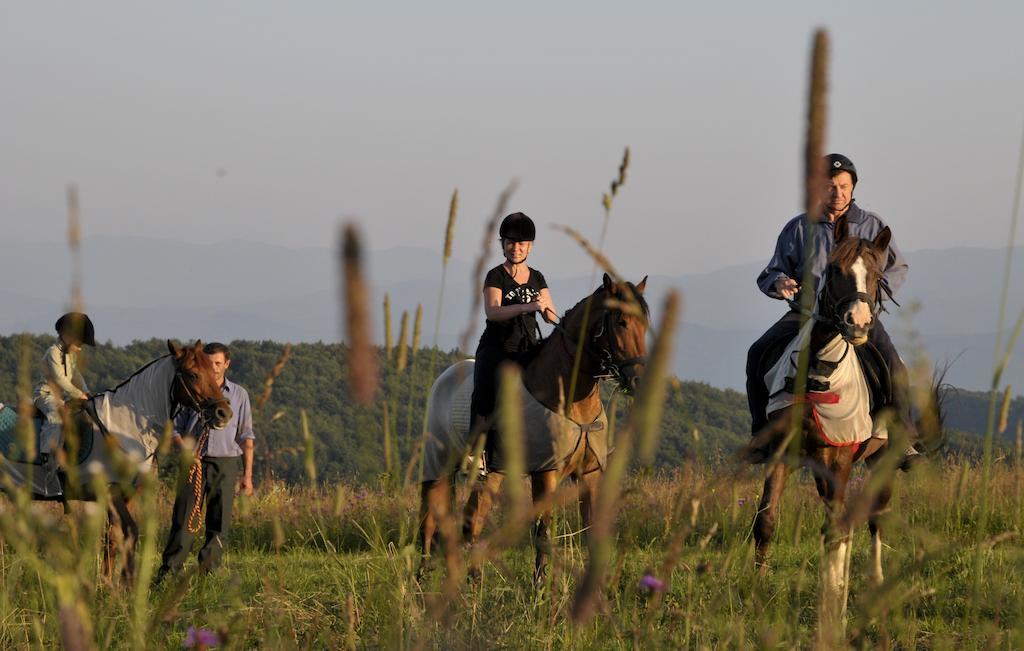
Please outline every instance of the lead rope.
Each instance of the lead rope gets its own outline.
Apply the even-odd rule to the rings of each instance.
[[[208,426],[197,441],[195,449],[196,453],[189,471],[186,482],[192,484],[194,496],[194,505],[187,522],[187,529],[189,533],[194,534],[198,532],[200,528],[199,516],[201,515],[202,507],[202,488],[203,482],[202,459],[202,451],[208,439],[209,430]]]

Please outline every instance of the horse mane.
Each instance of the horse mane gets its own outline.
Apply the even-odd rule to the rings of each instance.
[[[831,253],[829,261],[843,269],[849,269],[856,262],[857,258],[862,258],[867,266],[869,273],[876,276],[881,275],[883,266],[883,253],[873,246],[870,240],[854,237],[848,237],[834,247]]]
[[[631,282],[627,281],[623,283],[629,291],[631,299],[638,304],[645,318],[649,320],[650,316],[649,306],[643,294],[638,291],[635,285]],[[583,298],[564,313],[563,319],[567,319],[588,300],[597,299],[599,295],[605,293],[605,287],[602,285],[588,295]]]
[[[133,379],[146,371],[152,366],[172,355],[166,354],[152,360],[136,370],[112,388],[99,391],[93,399],[103,393],[115,393],[129,383]]]

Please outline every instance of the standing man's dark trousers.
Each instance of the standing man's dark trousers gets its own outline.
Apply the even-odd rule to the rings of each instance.
[[[769,400],[768,390],[765,384],[763,374],[767,370],[762,363],[762,359],[777,342],[789,341],[798,334],[800,325],[800,314],[792,311],[786,314],[752,345],[748,352],[746,367],[746,385],[749,407],[752,419],[751,432],[756,435],[768,422],[766,411]],[[888,365],[893,383],[893,405],[901,421],[908,430],[912,440],[914,436],[914,425],[911,417],[909,393],[908,373],[881,321],[876,318],[875,322],[869,333],[869,341],[877,349]]]
[[[206,505],[205,530],[205,543],[198,553],[199,567],[206,571],[213,571],[220,563],[230,526],[235,489],[240,471],[241,457],[204,457],[201,462],[203,474],[202,497]],[[187,524],[195,504],[194,487],[186,482],[188,469],[180,474],[177,493],[172,514],[172,523],[168,541],[162,557],[162,564],[158,572],[158,577],[180,571],[190,552],[194,537],[188,530]]]

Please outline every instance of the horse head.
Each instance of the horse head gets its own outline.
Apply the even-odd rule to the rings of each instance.
[[[197,340],[195,345],[180,347],[168,340],[168,348],[174,359],[175,373],[171,388],[171,396],[174,404],[190,408],[197,412],[203,424],[216,428],[221,428],[227,425],[233,415],[229,401],[216,381],[212,363],[208,355],[204,352],[202,342]]]
[[[854,345],[861,345],[867,341],[869,333],[875,322],[880,303],[879,286],[882,280],[891,233],[888,227],[883,228],[872,241],[849,236],[849,226],[845,214],[836,221],[834,231],[835,244],[824,276],[818,304],[818,313],[833,325],[844,339]]]
[[[630,392],[636,388],[644,371],[647,359],[646,336],[649,319],[649,309],[644,296],[647,277],[635,284],[626,281],[615,282],[608,274],[604,274],[602,287],[595,292],[601,296],[592,331],[593,342],[601,357],[602,370],[616,380],[622,388]]]

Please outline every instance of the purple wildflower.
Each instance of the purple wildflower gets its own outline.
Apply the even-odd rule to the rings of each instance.
[[[183,645],[184,648],[197,648],[204,649],[217,646],[220,642],[218,635],[214,632],[206,629],[200,629],[190,626],[187,632],[187,635]]]
[[[640,581],[640,587],[652,592],[664,591],[665,586],[664,582],[652,575],[646,574]]]
[[[746,498],[744,497],[740,497],[738,500],[738,505],[742,507],[743,506],[746,504]]]

